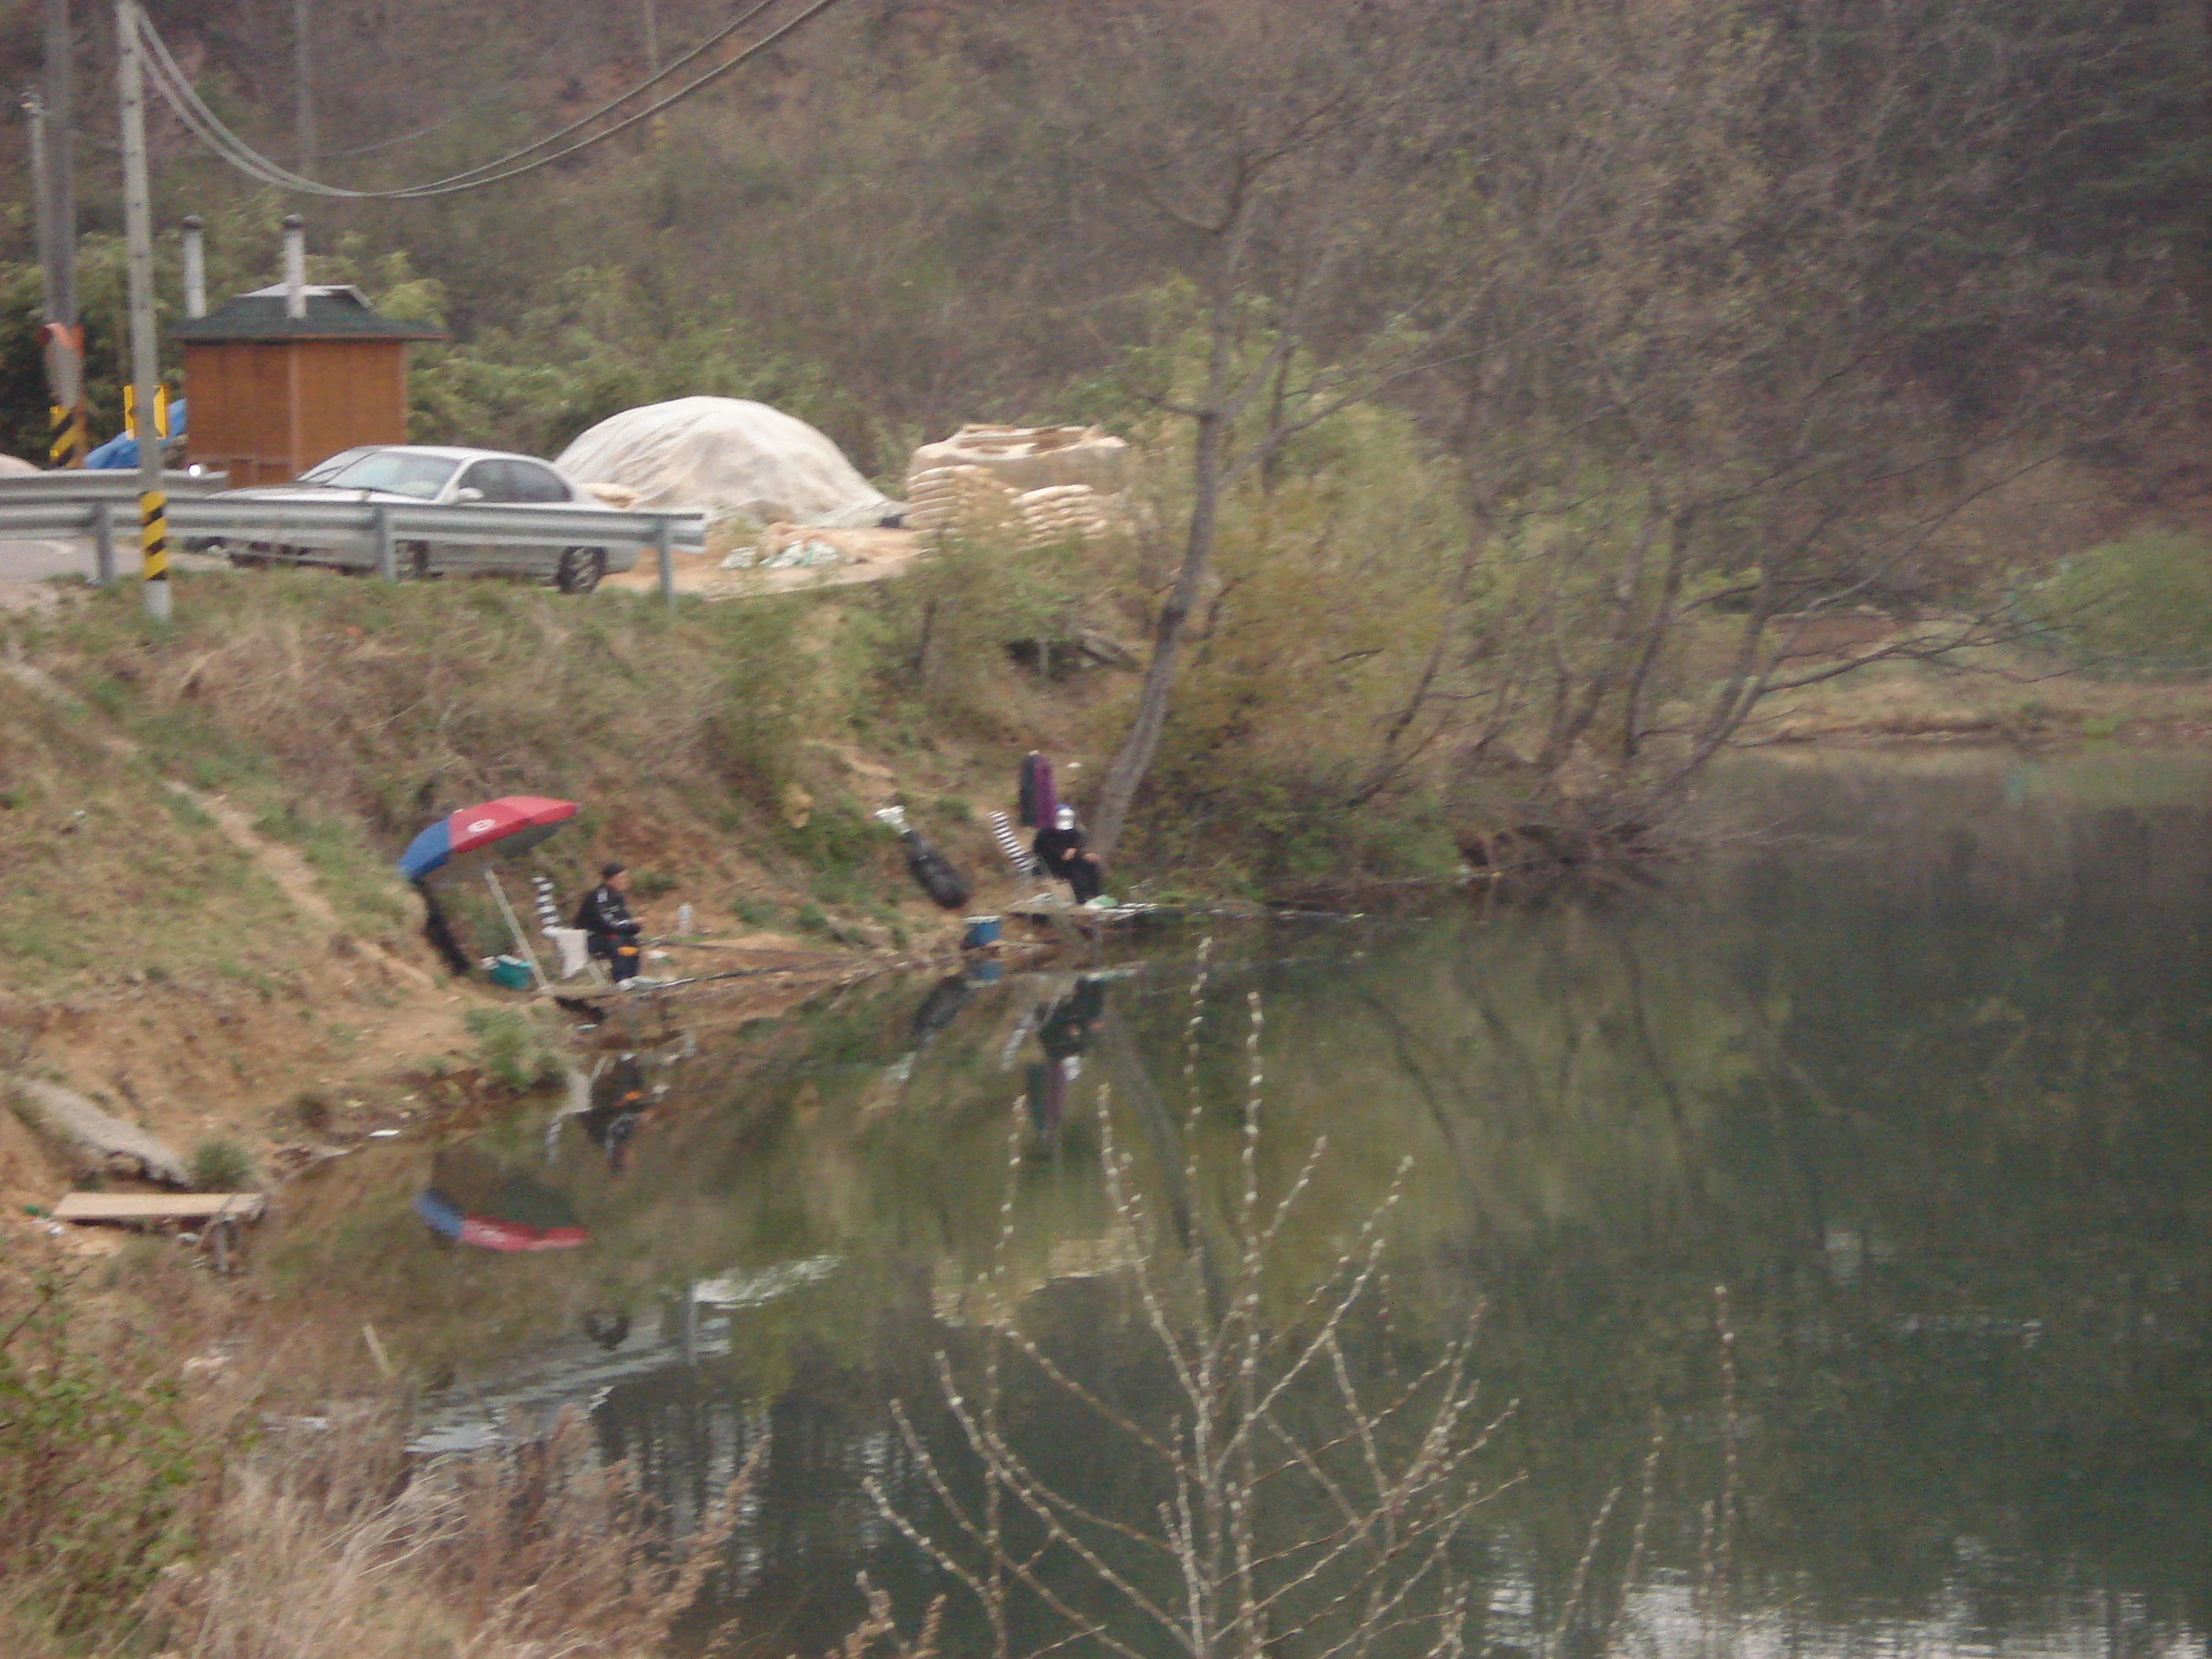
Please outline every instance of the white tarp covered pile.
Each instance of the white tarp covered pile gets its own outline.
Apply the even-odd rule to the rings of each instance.
[[[907,480],[910,526],[918,530],[993,540],[1015,532],[1032,544],[1109,536],[1128,526],[1129,450],[1126,442],[1093,428],[1021,428],[970,425],[941,443],[922,446],[913,455]]]
[[[556,459],[556,467],[580,484],[619,484],[636,492],[635,507],[647,511],[703,509],[718,518],[763,526],[779,521],[826,527],[871,526],[904,510],[866,482],[828,437],[805,422],[755,401],[695,396],[623,411],[581,434]]]

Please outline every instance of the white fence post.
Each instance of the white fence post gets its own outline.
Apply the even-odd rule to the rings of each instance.
[[[388,583],[398,582],[398,574],[391,509],[388,506],[380,505],[374,508],[374,528],[378,572],[381,580]]]
[[[112,586],[116,579],[116,560],[112,516],[113,504],[106,501],[94,503],[92,512],[95,552],[95,584],[103,587]]]

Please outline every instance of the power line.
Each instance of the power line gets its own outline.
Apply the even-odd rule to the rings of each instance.
[[[568,42],[557,36],[534,58],[501,78],[482,88],[446,115],[421,127],[368,143],[339,149],[321,149],[319,160],[331,161],[375,153],[400,146],[450,127],[476,109],[489,102],[520,82],[541,70]]]
[[[578,120],[523,148],[459,173],[415,185],[382,190],[358,190],[328,185],[292,172],[253,149],[229,129],[200,99],[159,34],[138,8],[131,8],[136,27],[146,46],[155,83],[190,131],[220,157],[258,181],[288,191],[349,199],[423,199],[498,184],[567,158],[644,122],[719,80],[838,3],[840,0],[816,0],[791,19],[696,78],[598,132],[527,161],[522,159],[558,143],[665,80],[724,40],[775,2],[759,0],[732,22],[641,83]]]
[[[421,185],[380,191],[356,190],[313,180],[258,153],[222,122],[200,99],[158,33],[139,9],[132,8],[142,36],[148,43],[158,86],[194,134],[235,167],[264,183],[286,191],[343,198],[407,198],[446,193],[514,173],[498,172],[592,124],[714,46],[771,6],[775,0],[759,0],[725,27],[659,72],[556,131],[489,162]],[[580,144],[530,165],[540,165],[584,146]],[[682,97],[705,82],[704,78],[675,94]],[[593,143],[623,129],[616,127],[586,142]],[[810,11],[779,33],[812,15]],[[744,54],[724,67],[724,70],[743,61]]]

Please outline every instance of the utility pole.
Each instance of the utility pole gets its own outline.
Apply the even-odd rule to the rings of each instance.
[[[21,101],[28,128],[31,157],[32,203],[33,212],[36,255],[51,297],[51,272],[52,268],[54,236],[52,213],[51,166],[48,154],[45,100],[41,91],[35,89],[25,92]]]
[[[87,448],[82,366],[82,336],[77,312],[76,268],[76,222],[74,199],[74,36],[69,0],[45,0],[45,82],[33,134],[42,141],[43,155],[33,185],[41,234],[40,252],[44,289],[45,326],[42,335],[51,396],[50,461],[82,466]]]
[[[143,83],[136,0],[116,0],[131,378],[134,392],[132,432],[137,452],[143,597],[148,617],[164,624],[170,620],[171,605],[161,442],[156,426],[155,395],[158,366],[154,312],[150,190],[145,133]]]
[[[314,158],[315,139],[311,74],[311,0],[294,0],[296,147],[299,152],[298,171],[309,172]]]
[[[649,77],[658,77],[660,67],[660,56],[658,29],[656,0],[642,0],[647,65]],[[665,142],[666,118],[664,113],[655,115],[648,125],[648,145],[656,149]]]
[[[185,318],[197,319],[206,313],[204,236],[204,222],[200,215],[187,215],[181,222],[181,251]]]

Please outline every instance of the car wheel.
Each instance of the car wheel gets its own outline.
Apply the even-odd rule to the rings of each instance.
[[[556,585],[563,593],[586,594],[594,590],[605,573],[607,562],[605,550],[599,548],[569,547],[562,552],[556,574]]]
[[[431,568],[430,545],[426,542],[416,541],[403,544],[400,552],[400,567],[403,575],[408,580],[424,580],[432,579],[435,574]]]

